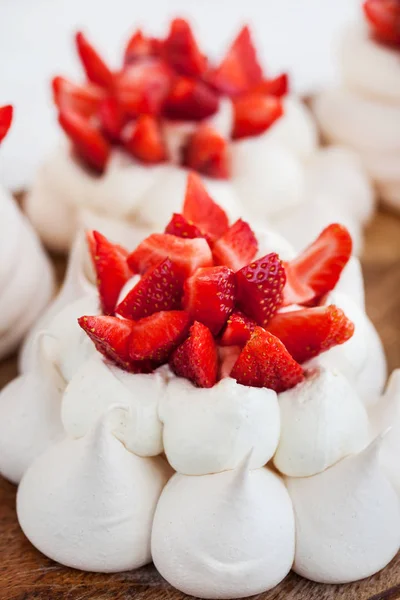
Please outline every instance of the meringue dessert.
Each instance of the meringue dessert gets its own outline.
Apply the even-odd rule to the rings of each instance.
[[[385,204],[400,212],[400,19],[400,5],[397,1],[389,2],[382,0],[365,0],[363,5],[364,13],[364,20],[349,27],[345,32],[341,40],[339,53],[342,82],[338,88],[325,90],[314,99],[314,111],[327,140],[344,145],[358,153],[377,187],[379,196]]]
[[[322,149],[318,147],[316,126],[309,111],[297,97],[288,94],[289,86],[287,73],[267,78],[258,60],[248,27],[243,28],[220,63],[215,65],[202,53],[189,24],[182,18],[173,19],[166,38],[147,37],[139,30],[132,35],[125,49],[122,66],[112,71],[82,33],[76,34],[76,46],[85,74],[85,82],[77,84],[58,75],[53,81],[53,94],[60,124],[68,139],[44,162],[26,199],[26,211],[46,245],[55,250],[68,251],[79,227],[95,229],[132,251],[150,232],[166,227],[171,213],[179,211],[188,169],[201,173],[206,188],[233,221],[242,216],[274,227],[282,232],[299,251],[309,240],[304,234],[315,236],[331,222],[342,222],[351,231],[356,251],[361,247],[361,226],[372,214],[374,203],[373,191],[358,157],[345,148]],[[308,225],[299,228],[299,221]]]
[[[0,286],[1,290],[0,303],[0,359],[13,353],[26,333],[37,319],[51,298],[54,288],[53,273],[49,262],[34,231],[26,219],[21,213],[14,200],[6,190],[0,187]],[[0,107],[0,142],[4,139],[11,124],[13,112],[13,108],[9,105]]]
[[[390,456],[392,445],[385,446],[385,462],[377,457],[390,411],[383,410],[381,396],[386,376],[384,355],[363,308],[363,285],[350,234],[343,225],[332,223],[299,255],[279,235],[266,229],[255,232],[243,218],[231,224],[226,213],[208,194],[198,174],[190,172],[181,213],[174,213],[164,232],[151,234],[130,252],[93,229],[86,236],[95,274],[96,288],[86,280],[77,300],[70,296],[77,280],[71,265],[60,303],[42,321],[43,330],[32,343],[26,372],[0,392],[0,472],[18,485],[17,504],[18,521],[27,538],[45,555],[69,567],[105,573],[137,568],[153,560],[160,574],[179,591],[202,598],[240,598],[270,590],[280,583],[292,569],[311,580],[340,583],[372,575],[389,563],[400,547],[400,500],[394,488],[398,481],[395,455]],[[40,348],[38,365],[31,361]]]

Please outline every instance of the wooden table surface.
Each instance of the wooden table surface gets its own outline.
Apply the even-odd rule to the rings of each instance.
[[[46,558],[33,548],[19,529],[15,513],[15,487],[0,478],[0,600],[132,600],[183,600],[186,596],[170,587],[156,572],[153,566],[148,566],[137,571],[108,575],[85,573],[65,568]],[[384,342],[390,370],[400,366],[400,219],[388,213],[380,212],[367,232],[367,240],[363,260],[366,283],[368,311]],[[379,574],[358,583],[340,586],[329,586],[310,583],[291,573],[275,590],[256,596],[261,600],[391,600],[400,599],[400,552],[389,566]],[[0,364],[0,388],[16,374],[16,362],[14,357]],[[58,272],[63,273],[63,262],[58,260]]]

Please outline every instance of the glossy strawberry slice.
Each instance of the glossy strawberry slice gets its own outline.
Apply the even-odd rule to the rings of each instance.
[[[400,4],[399,0],[366,0],[363,6],[366,17],[370,24],[377,39],[384,43],[399,45],[400,43]]]
[[[191,77],[197,77],[203,74],[207,68],[207,58],[201,53],[188,22],[180,18],[176,18],[171,22],[169,34],[164,43],[164,55],[169,64],[180,74]]]
[[[159,311],[168,311],[181,308],[181,299],[183,291],[182,279],[170,259],[167,258],[152,269],[146,272],[140,280],[116,308],[115,312],[129,319],[137,320]]]
[[[246,137],[259,135],[265,132],[283,113],[283,107],[280,99],[274,96],[268,96],[262,93],[252,92],[248,94],[235,99],[233,106],[234,110],[234,122],[232,135],[233,139],[238,139]]]
[[[102,130],[109,139],[113,142],[118,142],[120,138],[122,129],[124,125],[124,115],[116,99],[110,96],[104,99],[100,104],[98,114]]]
[[[343,269],[347,263],[352,253],[352,239],[347,229],[339,224],[331,224],[323,230],[319,237],[296,258],[285,264],[286,277],[287,281],[284,291],[284,305],[312,303],[317,304],[320,298],[333,289],[336,285]]]
[[[171,368],[177,376],[188,378],[195,385],[199,387],[210,388],[216,383],[218,370],[218,357],[217,348],[213,337],[209,329],[201,323],[195,322],[190,329],[190,333],[188,339],[176,349],[171,358],[170,363]]]
[[[139,28],[130,38],[125,49],[124,56],[124,64],[128,65],[136,61],[159,55],[161,48],[161,44],[154,38],[145,36]]]
[[[258,243],[254,234],[248,223],[239,218],[218,240],[213,247],[213,256],[216,264],[222,264],[227,266],[236,272],[251,261],[257,253],[258,247]]]
[[[155,266],[161,261],[168,257],[174,264],[177,268],[180,275],[185,278],[188,277],[200,267],[212,266],[212,257],[210,248],[205,239],[198,238],[192,239],[184,239],[168,234],[152,234],[141,243],[134,252],[131,253],[128,258],[128,263],[131,269],[135,272],[144,273],[149,269]]]
[[[130,339],[129,353],[132,360],[150,360],[158,364],[165,362],[173,351],[185,338],[189,330],[190,320],[188,313],[181,311],[161,311],[153,314],[138,321],[134,325],[133,334]]]
[[[93,231],[93,237],[95,244],[94,262],[97,278],[97,285],[100,297],[102,308],[104,313],[109,315],[113,314],[118,297],[123,286],[132,275],[127,263],[128,252],[121,247],[111,242],[104,236],[97,231]]]
[[[184,290],[183,307],[190,315],[192,319],[200,322],[207,326],[215,336],[218,334],[226,322],[234,307],[235,301],[235,277],[233,272],[227,267],[221,266],[219,267],[208,267],[199,269],[189,278],[185,281]]]
[[[227,54],[218,68],[212,74],[212,81],[218,90],[228,95],[232,96],[247,92],[249,90],[260,82],[262,78],[262,70],[257,58],[255,48],[251,36],[249,28],[245,25],[229,49]]]
[[[174,213],[170,221],[165,229],[165,233],[177,236],[177,237],[191,239],[199,237],[205,237],[199,228],[191,222],[187,221],[184,216],[180,214]]]
[[[253,319],[264,328],[282,303],[283,291],[286,279],[284,269],[278,255],[273,252],[249,264],[236,273],[237,291],[237,301],[240,308],[246,315]]]
[[[153,115],[158,115],[162,108],[171,86],[171,72],[166,63],[157,58],[150,58],[142,61],[137,61],[129,65],[122,71],[115,76],[115,95],[124,113],[131,117],[135,117],[146,114]]]
[[[259,84],[252,89],[252,92],[259,92],[266,95],[270,95],[275,96],[279,98],[286,95],[289,90],[289,79],[287,74],[284,73],[274,78],[262,80]]]
[[[69,109],[80,114],[85,117],[89,117],[95,114],[99,107],[101,102],[105,97],[105,91],[100,87],[91,84],[87,84],[83,86],[78,85],[62,77],[58,76],[53,79],[52,84],[54,102],[60,110],[64,109]]]
[[[333,305],[325,307],[319,307],[279,313],[275,315],[268,325],[268,330],[281,340],[296,361],[302,363],[337,345],[341,344],[350,339],[354,332],[354,325],[345,315],[342,310]]]
[[[234,312],[229,316],[226,327],[219,342],[221,346],[238,346],[243,347],[250,338],[252,333],[256,327],[256,323],[241,312]]]
[[[172,119],[189,120],[200,120],[212,115],[217,111],[219,102],[217,94],[209,87],[201,81],[182,76],[177,78],[174,82],[165,104],[164,111],[165,116]]]
[[[192,172],[188,176],[183,211],[183,215],[189,222],[193,222],[201,231],[207,234],[214,240],[218,238],[227,231],[229,224],[227,215],[224,211],[209,195],[202,182],[200,177],[196,174]]]
[[[13,113],[13,108],[11,105],[8,105],[0,107],[0,143],[4,139],[10,127],[12,121]]]
[[[260,327],[256,327],[253,332],[249,340],[243,349],[231,372],[231,377],[237,380],[237,382],[243,385],[255,387],[265,387],[273,390],[279,393],[291,388],[301,382],[304,378],[303,370],[299,364],[294,360],[280,340],[270,333]]]
[[[78,113],[65,108],[60,110],[58,119],[61,126],[72,142],[77,153],[91,168],[101,173],[104,169],[108,160],[110,152],[110,145],[101,133],[86,119]]]
[[[183,164],[189,168],[198,171],[198,172],[213,178],[225,179],[229,178],[230,172],[230,157],[228,143],[221,135],[208,125],[204,124],[199,126],[196,130],[190,137],[183,153]]]
[[[155,118],[149,115],[140,115],[137,120],[130,134],[125,140],[125,147],[134,157],[143,162],[149,164],[154,164],[162,162],[167,159],[166,149],[159,125]]]
[[[78,32],[75,39],[78,53],[85,71],[87,77],[89,81],[102,87],[109,88],[112,86],[113,80],[113,74],[109,68],[97,52],[82,33]]]

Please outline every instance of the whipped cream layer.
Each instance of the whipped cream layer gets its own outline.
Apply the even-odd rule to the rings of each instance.
[[[112,432],[111,410],[99,420],[85,437],[75,440],[68,438],[53,446],[33,463],[21,481],[17,496],[17,515],[22,529],[33,545],[50,558],[67,566],[87,571],[116,572],[137,568],[151,561],[150,542],[153,516],[159,496],[171,473],[169,466],[162,458],[141,458],[128,451]]]
[[[202,598],[240,598],[263,592],[274,587],[287,575],[293,563],[295,539],[294,522],[292,506],[283,482],[276,474],[266,468],[249,471],[247,459],[237,469],[217,474],[194,477],[175,474],[164,489],[157,506],[152,530],[152,554],[155,565],[163,577],[173,586],[184,593]]]
[[[253,448],[249,463],[251,469],[263,466],[272,458],[278,443],[280,432],[279,411],[276,392],[265,388],[254,388],[238,384],[234,379],[224,378],[211,388],[197,388],[188,380],[175,377],[169,381],[166,392],[160,399],[159,415],[163,425],[163,433],[164,449],[169,462],[176,471],[188,475],[203,475],[233,469],[238,465],[248,450]]]

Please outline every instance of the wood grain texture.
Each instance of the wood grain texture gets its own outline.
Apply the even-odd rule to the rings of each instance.
[[[31,546],[19,529],[15,513],[15,487],[0,479],[0,600],[132,600],[182,600],[187,597],[169,586],[157,573],[152,565],[136,571],[109,575],[86,573],[65,568],[44,557]],[[400,219],[381,211],[367,232],[367,241],[363,259],[366,282],[368,311],[383,340],[388,357],[389,369],[400,367]],[[262,600],[400,600],[400,553],[386,569],[377,575],[355,584],[336,586],[321,585],[306,581],[291,573],[278,587],[271,591],[254,597]],[[14,357],[0,364],[0,388],[16,374],[16,362]],[[63,273],[62,261],[58,260],[58,272]]]

